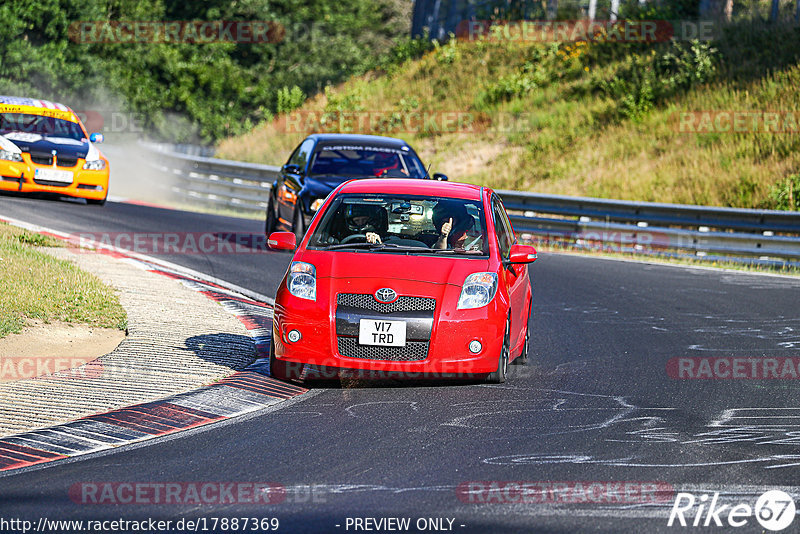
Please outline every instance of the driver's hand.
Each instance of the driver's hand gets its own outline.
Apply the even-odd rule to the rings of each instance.
[[[447,222],[443,223],[441,230],[441,232],[442,236],[447,237],[451,231],[452,229],[453,224],[453,220],[451,217]]]
[[[372,244],[378,244],[382,243],[382,241],[380,237],[377,233],[371,232],[367,232],[366,235],[367,242],[371,243]]]

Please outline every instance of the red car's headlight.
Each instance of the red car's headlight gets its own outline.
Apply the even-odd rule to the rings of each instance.
[[[295,261],[291,263],[287,279],[287,287],[290,293],[299,298],[316,301],[316,271],[314,265],[303,262]]]
[[[479,308],[488,305],[494,297],[496,293],[498,285],[498,278],[496,273],[490,272],[479,272],[467,276],[463,285],[460,297],[458,302],[457,309],[466,309]]]

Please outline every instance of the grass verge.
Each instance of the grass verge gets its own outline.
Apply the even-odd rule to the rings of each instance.
[[[63,246],[57,239],[24,230],[4,223],[0,223],[0,324],[0,338],[12,333],[20,332],[28,319],[36,319],[46,322],[55,321],[86,324],[94,326],[124,330],[127,325],[127,317],[114,290],[101,282],[97,277],[80,269],[68,261],[57,259],[36,248],[43,247]]]

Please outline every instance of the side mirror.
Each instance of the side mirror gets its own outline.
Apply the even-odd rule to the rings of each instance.
[[[103,143],[104,139],[104,135],[100,133],[95,132],[90,134],[89,138],[90,142],[95,143]]]
[[[296,235],[292,232],[274,232],[269,235],[267,243],[269,248],[273,250],[286,250],[291,251],[295,250],[297,245],[296,240]]]
[[[506,263],[513,264],[526,264],[534,262],[537,258],[537,253],[534,247],[527,245],[522,245],[516,244],[511,246],[509,257]]]
[[[440,173],[434,173],[433,175],[433,179],[435,180],[444,181],[448,181],[448,177],[444,174]]]
[[[282,171],[286,173],[293,174],[300,174],[301,170],[300,166],[296,164],[286,164],[282,167]]]

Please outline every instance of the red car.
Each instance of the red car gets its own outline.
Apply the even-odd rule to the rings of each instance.
[[[509,362],[523,363],[527,360],[532,293],[527,265],[537,258],[533,247],[517,244],[508,216],[498,195],[489,188],[459,183],[402,179],[367,179],[348,181],[335,189],[318,212],[296,252],[275,299],[270,367],[272,376],[282,379],[301,378],[304,367],[369,370],[405,377],[481,375],[491,382],[504,382]],[[292,232],[274,232],[268,237],[271,249],[295,250],[296,238]]]

